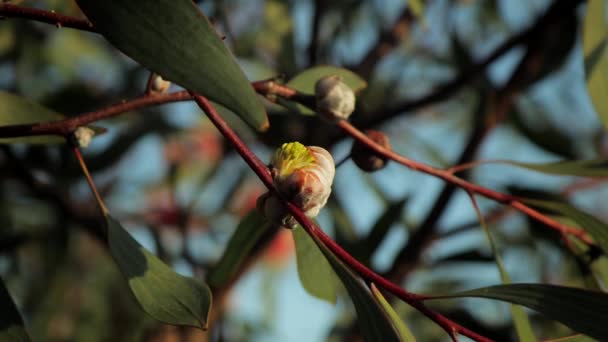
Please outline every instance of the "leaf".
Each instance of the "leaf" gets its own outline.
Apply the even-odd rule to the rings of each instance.
[[[567,175],[585,177],[608,177],[608,159],[593,159],[595,160],[562,161],[547,163],[528,163],[506,160],[487,161],[487,163],[500,163],[528,169],[544,173],[558,175]]]
[[[598,114],[599,118],[606,128],[608,126],[608,103],[607,99],[608,93],[608,51],[605,47],[605,40],[608,33],[608,24],[606,20],[606,0],[588,0],[583,30],[583,45],[584,55],[588,58],[593,60],[594,68],[587,68],[587,88],[593,104]]]
[[[2,308],[0,311],[0,341],[12,341],[21,342],[30,341],[30,338],[24,326],[23,320],[4,283],[0,278],[0,307]]]
[[[220,260],[212,270],[210,270],[207,280],[210,285],[218,287],[224,285],[231,280],[238,271],[244,261],[254,248],[256,244],[269,230],[271,226],[264,217],[259,214],[255,208],[249,214],[244,217],[237,227],[228,243],[225,251]]]
[[[597,342],[597,340],[591,338],[585,335],[580,334],[576,334],[576,335],[569,336],[556,339],[548,340],[545,342]]]
[[[537,311],[551,319],[561,322],[576,331],[583,333],[600,340],[608,340],[608,294],[575,288],[542,284],[512,284],[486,287],[434,298],[448,298],[475,297],[495,299],[525,306]]]
[[[109,250],[123,275],[127,278],[130,289],[143,310],[158,321],[169,324],[191,326],[207,330],[207,321],[212,301],[211,292],[208,286],[195,279],[177,274],[168,266],[134,240],[121,226],[118,222],[107,216]]]
[[[336,276],[331,266],[310,236],[299,226],[292,230],[295,243],[298,275],[301,283],[304,289],[313,296],[326,301],[334,305],[337,301],[336,284]]]
[[[600,248],[606,253],[608,253],[608,225],[591,215],[567,203],[527,199],[521,199],[521,201],[532,206],[543,209],[553,211],[571,219],[594,238]]]
[[[342,282],[352,300],[356,310],[360,329],[365,341],[371,342],[380,341],[400,341],[400,337],[391,320],[379,303],[372,296],[370,291],[364,284],[360,278],[356,275],[333,254],[318,238],[313,235],[309,235],[319,248],[331,265],[335,272]]]
[[[511,284],[512,280],[507,272],[498,249],[494,241],[484,218],[473,195],[471,195],[472,202],[481,225],[486,235],[488,241],[503,284]],[[517,305],[511,305],[511,309],[514,325],[520,342],[536,341],[536,339],[529,318],[523,309]]]
[[[65,118],[60,114],[55,112],[36,103],[28,100],[20,96],[6,92],[0,91],[0,126],[10,125],[27,124],[42,122],[56,121]],[[30,137],[8,138],[0,139],[0,143],[5,144],[23,143],[32,144],[58,144],[65,143],[65,139],[57,136],[32,136]]]
[[[205,16],[191,0],[160,0],[156,1],[140,0],[118,1],[77,0],[78,5],[103,36],[114,46],[136,61],[164,78],[205,96],[223,105],[234,112],[256,129],[265,130],[269,125],[264,108],[247,79],[230,53]]]
[[[356,94],[367,87],[367,82],[356,74],[346,69],[330,66],[319,66],[310,68],[300,73],[287,82],[287,86],[306,94],[314,94],[315,83],[321,78],[327,76],[336,75],[340,76],[343,82],[346,83]],[[285,101],[294,112],[304,115],[313,115],[315,112],[309,108],[300,104]]]
[[[389,316],[393,324],[397,330],[400,336],[400,340],[406,342],[415,342],[416,340],[414,336],[410,330],[392,307],[373,283],[371,285],[371,291],[375,298],[382,307],[387,315]]]

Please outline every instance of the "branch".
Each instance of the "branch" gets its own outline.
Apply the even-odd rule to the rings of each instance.
[[[77,116],[60,120],[48,122],[28,124],[0,126],[0,137],[5,138],[47,135],[56,135],[66,137],[79,127],[101,120],[117,116],[127,112],[162,104],[181,101],[191,100],[191,96],[185,91],[173,92],[175,93],[152,95],[154,96],[144,96],[109,106],[100,110],[84,113]]]
[[[0,16],[22,18],[41,22],[53,25],[59,28],[63,27],[67,27],[90,32],[97,33],[97,31],[92,23],[86,20],[59,14],[53,12],[30,8],[9,4],[2,4],[0,7]]]
[[[225,122],[206,98],[200,95],[192,93],[193,97],[196,102],[220,132],[232,145],[270,191],[282,199],[287,209],[309,234],[316,237],[324,244],[341,260],[352,268],[363,278],[384,288],[415,308],[442,327],[451,337],[455,332],[479,341],[492,341],[450,320],[444,316],[426,307],[421,301],[428,297],[408,292],[374,272],[358,261],[345,251],[308,218],[298,207],[286,200],[275,190],[271,176],[266,166],[240,139]]]

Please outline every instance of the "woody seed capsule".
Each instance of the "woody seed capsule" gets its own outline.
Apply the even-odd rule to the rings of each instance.
[[[351,157],[355,164],[361,169],[368,172],[373,172],[381,169],[385,167],[387,162],[386,158],[378,154],[374,151],[370,149],[365,145],[358,141],[354,141],[351,151]],[[382,132],[374,130],[366,130],[364,133],[372,140],[376,143],[387,149],[391,148],[389,137]]]

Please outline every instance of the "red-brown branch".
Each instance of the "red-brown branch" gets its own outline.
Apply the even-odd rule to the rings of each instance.
[[[97,31],[92,23],[87,20],[59,14],[54,12],[25,7],[9,4],[2,4],[0,7],[0,16],[21,18],[38,21],[57,26],[58,28],[65,27],[74,28],[80,30],[97,33]]]
[[[324,244],[341,260],[351,267],[363,278],[384,288],[415,308],[438,324],[453,337],[456,332],[478,341],[487,342],[491,340],[472,331],[450,320],[444,316],[426,307],[421,301],[430,297],[409,292],[379,275],[359,262],[344,250],[318,227],[295,205],[285,200],[284,202],[288,210],[309,234],[316,237]],[[208,100],[201,95],[193,94],[193,98],[220,132],[233,146],[245,161],[259,177],[269,190],[280,196],[275,190],[271,176],[265,164],[249,149],[226,123]]]

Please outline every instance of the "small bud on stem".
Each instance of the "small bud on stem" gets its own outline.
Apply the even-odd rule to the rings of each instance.
[[[344,120],[348,119],[355,109],[355,104],[356,100],[354,92],[348,85],[343,82],[339,76],[334,75],[320,78],[315,85],[315,94],[317,111],[327,120],[333,122],[340,120]]]

